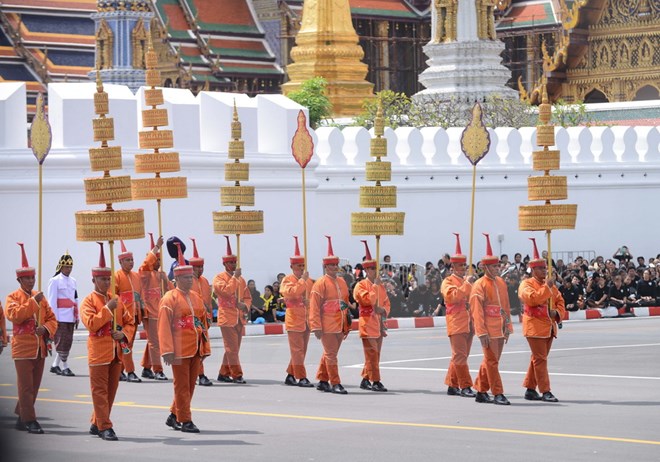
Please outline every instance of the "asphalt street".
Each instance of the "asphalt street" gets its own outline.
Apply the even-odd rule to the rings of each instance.
[[[3,461],[81,461],[258,460],[281,461],[394,460],[523,461],[660,461],[660,318],[635,318],[565,322],[550,357],[552,392],[561,400],[558,404],[524,401],[522,383],[530,355],[518,323],[499,364],[510,406],[479,404],[470,399],[446,395],[444,377],[451,352],[444,328],[390,330],[382,352],[382,381],[390,392],[378,393],[358,389],[363,358],[361,343],[354,331],[344,343],[339,354],[341,379],[349,394],[344,396],[282,385],[289,357],[287,336],[244,337],[241,358],[247,385],[213,383],[212,387],[196,387],[193,403],[193,419],[201,434],[183,434],[164,426],[173,394],[172,383],[147,380],[139,384],[121,383],[111,417],[119,442],[107,442],[88,434],[91,408],[85,338],[77,335],[69,362],[77,377],[59,377],[49,373],[49,359],[36,406],[38,417],[47,434],[33,435],[14,430],[16,393],[15,372],[9,349],[0,356],[0,425]],[[222,340],[215,339],[212,356],[205,361],[207,375],[215,380],[222,355]],[[312,381],[321,352],[320,342],[312,337],[307,357],[308,373]],[[475,339],[469,364],[474,376],[482,358],[479,343]],[[138,363],[147,342],[137,340],[134,353]]]

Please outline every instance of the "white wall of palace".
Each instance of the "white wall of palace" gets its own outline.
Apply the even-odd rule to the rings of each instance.
[[[209,279],[221,269],[220,257],[225,251],[224,238],[213,233],[212,211],[221,210],[219,188],[225,184],[224,173],[234,100],[237,106],[246,148],[245,162],[250,163],[250,185],[256,186],[255,208],[264,211],[265,233],[241,237],[241,264],[246,279],[255,279],[260,288],[273,281],[278,272],[287,272],[293,234],[302,236],[301,170],[289,152],[300,106],[281,95],[264,95],[253,98],[242,95],[203,92],[194,97],[188,90],[166,89],[164,93],[176,150],[180,153],[182,171],[176,174],[188,177],[188,199],[163,200],[162,223],[164,236],[196,237]],[[651,256],[660,252],[658,208],[656,204],[660,190],[660,127],[616,127],[556,128],[556,147],[563,153],[560,174],[568,176],[569,203],[579,203],[576,229],[556,231],[552,233],[552,251],[592,251],[609,257],[620,245],[628,245],[633,255]],[[461,232],[464,253],[469,253],[469,238],[472,168],[460,151],[461,128],[414,128],[385,129],[394,182],[398,189],[397,211],[406,212],[404,236],[383,236],[380,255],[391,254],[393,261],[424,263],[454,249],[452,232]],[[76,261],[73,275],[78,280],[81,297],[91,289],[90,268],[98,263],[98,245],[76,241],[74,212],[104,208],[85,204],[83,178],[101,176],[89,169],[88,148],[100,145],[93,141],[92,129],[94,84],[60,83],[49,85],[49,118],[53,133],[53,145],[43,168],[43,282],[44,290],[61,254],[68,249]],[[326,254],[325,234],[332,235],[335,254],[354,263],[362,258],[361,238],[350,234],[350,214],[359,209],[359,186],[364,184],[364,162],[368,160],[370,132],[362,128],[323,128],[314,131],[316,155],[306,170],[308,252],[312,277],[321,274],[320,259]],[[16,287],[14,269],[21,264],[17,241],[25,241],[31,266],[38,266],[38,164],[27,146],[25,84],[2,83],[0,87],[0,215],[3,221],[0,249],[5,261],[0,270],[0,292],[2,298]],[[518,206],[527,204],[527,176],[539,174],[531,170],[531,154],[535,147],[535,128],[499,128],[490,131],[490,152],[477,166],[473,259],[481,258],[485,250],[482,232],[490,232],[495,253],[531,253],[527,233],[518,231]],[[104,85],[110,97],[110,116],[114,118],[116,139],[108,144],[123,146],[123,170],[111,173],[143,177],[133,171],[133,154],[140,152],[136,144],[144,98],[122,86]],[[158,232],[156,201],[116,203],[114,208],[144,208],[146,231]],[[126,242],[138,261],[148,249],[148,238]],[[545,244],[543,233],[533,233]]]

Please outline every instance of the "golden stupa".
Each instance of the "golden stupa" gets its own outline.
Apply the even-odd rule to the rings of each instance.
[[[293,62],[286,67],[290,81],[281,86],[285,95],[300,88],[304,81],[321,76],[328,82],[327,95],[332,104],[332,112],[335,117],[345,117],[356,116],[362,112],[363,100],[373,98],[373,84],[365,80],[368,70],[368,65],[360,61],[365,57],[352,23],[349,0],[306,0],[303,4],[302,23],[290,55]]]

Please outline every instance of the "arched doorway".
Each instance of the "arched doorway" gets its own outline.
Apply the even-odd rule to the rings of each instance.
[[[594,89],[585,96],[584,103],[605,103],[609,102],[608,98],[605,95],[605,94],[600,91],[596,89]]]
[[[646,85],[638,90],[633,99],[633,101],[639,101],[656,100],[660,99],[660,94],[659,90],[655,87],[651,85]]]

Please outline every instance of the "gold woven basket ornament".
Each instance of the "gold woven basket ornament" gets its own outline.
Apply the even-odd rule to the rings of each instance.
[[[135,157],[135,169],[136,173],[152,173],[175,172],[180,171],[180,167],[179,154],[175,152],[158,152],[160,153],[136,154]]]
[[[100,115],[104,115],[109,113],[109,98],[107,92],[95,92],[94,95],[94,102],[95,114]]]
[[[105,141],[114,140],[114,120],[111,118],[97,118],[92,120],[93,124],[94,141],[101,142]]]
[[[139,131],[139,149],[165,149],[173,147],[173,135],[172,130],[148,130],[148,131]]]
[[[221,200],[221,206],[254,206],[255,202],[255,188],[252,186],[224,186],[220,188]]]
[[[161,82],[161,80],[160,71],[155,69],[147,69],[145,75],[146,73],[146,85],[151,87],[155,87],[160,86]]]
[[[213,211],[214,234],[259,234],[264,232],[264,226],[263,211]]]
[[[577,212],[577,204],[563,204],[559,205],[551,204],[550,205],[524,206],[519,206],[519,229],[522,231],[543,231],[559,229],[574,229],[575,227]]]
[[[130,176],[119,176],[113,177],[89,178],[84,179],[84,184],[87,204],[108,204],[118,202],[123,202],[132,200],[131,191],[131,180]]]
[[[371,138],[370,143],[370,153],[371,157],[387,157],[387,138]]]
[[[168,199],[187,198],[187,181],[186,177],[168,177],[166,178],[134,179],[131,181],[132,191],[132,196],[133,200],[149,200]]]
[[[148,106],[158,106],[164,104],[164,99],[162,89],[145,89],[144,91],[145,101]]]
[[[89,153],[90,163],[92,171],[105,171],[118,170],[122,168],[122,161],[121,146],[114,146],[112,147],[90,148]]]
[[[404,224],[405,212],[353,212],[351,215],[351,231],[352,235],[370,235],[374,236],[397,235],[403,235],[404,231]]]
[[[397,204],[396,186],[360,186],[360,201],[359,206],[362,208],[395,208]]]
[[[532,166],[533,170],[538,171],[543,171],[560,170],[560,150],[538,150],[532,152]]]
[[[244,158],[244,140],[230,140],[228,150],[228,158],[234,160],[240,160]]]
[[[80,211],[75,213],[76,227],[76,239],[79,241],[112,241],[136,239],[144,238],[145,234],[144,225],[144,213],[142,209],[130,209],[126,210],[100,211]]]
[[[168,113],[167,109],[160,109],[147,109],[142,111],[142,121],[144,127],[159,127],[168,125]]]
[[[365,167],[366,167],[365,178],[368,181],[391,181],[391,162],[366,162]]]
[[[249,163],[244,163],[235,162],[231,163],[225,163],[225,181],[230,181],[234,182],[239,181],[247,181],[249,178]]]
[[[536,140],[537,146],[545,146],[549,147],[555,145],[555,136],[554,131],[555,127],[550,125],[537,125]]]
[[[564,176],[540,176],[536,177],[528,177],[528,200],[533,201],[564,200],[568,198],[567,190],[567,178]]]

